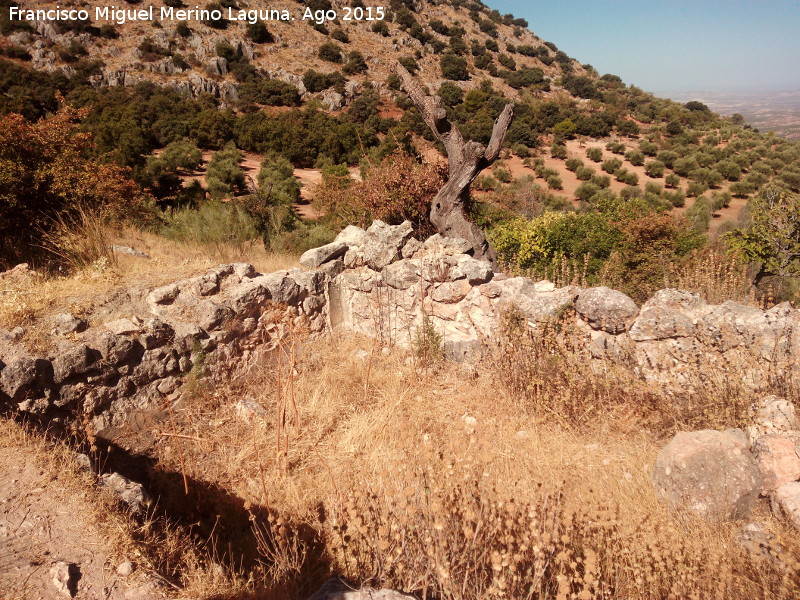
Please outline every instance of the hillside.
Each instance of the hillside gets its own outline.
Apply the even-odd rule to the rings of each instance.
[[[800,596],[800,310],[800,143],[754,130],[740,115],[720,116],[695,97],[680,103],[662,99],[580,62],[536,35],[537,26],[473,0],[342,2],[226,0],[195,6],[176,0],[123,2],[108,10],[80,0],[61,5],[66,21],[42,0],[0,0],[0,597],[15,600],[56,597],[227,600],[577,600],[698,598],[792,600]],[[461,219],[461,231],[437,223],[443,207]]]
[[[478,2],[392,2],[382,20],[359,4],[276,2],[267,21],[227,20],[226,15],[246,17],[254,8],[229,2],[203,8],[220,10],[223,18],[215,22],[189,10],[189,21],[156,18],[164,11],[188,10],[179,3],[127,4],[116,20],[101,20],[88,4],[89,21],[4,21],[0,111],[18,111],[33,119],[56,107],[56,92],[61,92],[71,104],[90,109],[84,125],[94,134],[97,152],[133,169],[141,186],[165,203],[194,201],[198,189],[183,190],[144,169],[148,154],[186,137],[204,149],[219,149],[231,140],[242,150],[260,155],[279,152],[297,168],[320,168],[333,163],[358,164],[366,154],[382,159],[413,132],[416,149],[426,155],[430,135],[400,89],[391,66],[400,61],[431,89],[438,92],[468,137],[485,142],[504,98],[518,102],[514,120],[506,138],[511,170],[539,207],[565,201],[577,209],[610,194],[643,197],[654,208],[686,213],[694,229],[714,235],[735,226],[747,199],[769,184],[800,190],[800,151],[796,144],[759,134],[733,119],[719,117],[698,101],[682,105],[656,98],[610,74],[601,75],[535,35],[536,24],[494,11]],[[508,207],[509,171],[502,163],[475,184],[489,206]],[[302,20],[308,7],[317,17],[332,10],[337,20]],[[35,1],[20,4],[16,10],[41,10],[49,4]],[[303,215],[325,214],[325,206],[312,211],[294,202]],[[151,10],[145,20],[130,20],[142,7]],[[599,146],[601,161],[588,158],[587,151]],[[542,208],[527,206],[525,214],[538,213]],[[314,194],[305,189],[306,202]]]

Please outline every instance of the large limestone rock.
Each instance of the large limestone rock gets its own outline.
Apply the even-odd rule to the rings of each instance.
[[[688,337],[693,334],[694,324],[691,317],[675,309],[661,305],[643,307],[639,316],[630,328],[630,337],[636,342]]]
[[[142,485],[127,478],[116,472],[102,475],[100,479],[100,485],[108,490],[113,494],[135,514],[144,514],[152,500]]]
[[[747,517],[761,490],[762,482],[756,462],[741,440],[724,432],[706,430],[677,433],[657,458],[653,473],[654,482],[658,493],[673,505],[683,507],[702,517],[712,520],[742,519]]]
[[[772,496],[771,501],[771,507],[773,512],[777,515],[791,520],[795,527],[800,529],[800,482],[792,482],[784,485],[777,489]]]
[[[748,437],[752,446],[763,436],[774,434],[792,434],[800,430],[800,424],[794,404],[786,399],[771,395],[763,398],[754,404],[751,408],[752,423],[747,429]]]
[[[397,591],[386,589],[359,588],[339,577],[331,577],[307,600],[416,600],[413,596],[407,595]]]
[[[792,439],[775,434],[760,437],[753,447],[753,453],[756,457],[763,482],[763,493],[767,494],[776,490],[786,484],[800,479],[800,460],[795,443]]]
[[[348,249],[348,245],[341,241],[335,241],[320,247],[310,249],[303,254],[300,259],[300,263],[304,266],[310,268],[316,268],[325,263],[344,255]]]
[[[624,293],[603,286],[588,289],[580,293],[574,307],[579,315],[585,319],[593,329],[602,330],[612,334],[618,334],[624,332],[630,323],[638,314],[639,310],[634,301]]]
[[[334,241],[343,243],[349,246],[355,246],[357,247],[363,245],[366,237],[366,233],[362,228],[352,225],[348,225],[337,235]]]
[[[412,225],[408,221],[396,226],[392,226],[376,219],[366,231],[365,241],[361,249],[363,264],[376,271],[380,271],[385,267],[400,257],[401,250],[413,233]]]
[[[522,312],[529,320],[530,324],[544,323],[556,318],[567,308],[572,305],[581,290],[573,286],[568,286],[550,291],[539,291],[544,288],[524,277],[515,277],[497,281],[496,279],[486,286],[482,286],[482,294],[498,297],[498,305],[503,311],[513,308]]]

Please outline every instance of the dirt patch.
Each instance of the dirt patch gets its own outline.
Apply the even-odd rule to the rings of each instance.
[[[3,422],[0,435],[0,597],[16,600],[60,597],[51,573],[53,565],[60,562],[70,564],[76,599],[148,600],[168,597],[163,588],[137,564],[137,557],[120,552],[118,540],[120,534],[113,521],[100,511],[108,506],[91,482],[93,477],[79,471],[77,464],[57,463],[52,456],[41,455],[42,448],[34,448],[22,438],[10,432],[13,426]]]

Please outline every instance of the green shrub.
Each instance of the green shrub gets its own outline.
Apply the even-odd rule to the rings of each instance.
[[[660,184],[653,182],[645,182],[645,186],[644,190],[647,195],[648,193],[660,196],[663,192],[663,188]]]
[[[209,12],[210,16],[215,10],[220,12],[223,16],[218,19],[208,18],[210,19],[202,21],[203,24],[214,29],[222,30],[227,29],[229,22],[224,16],[227,12],[221,3],[213,2],[207,5],[206,8]]]
[[[592,175],[588,181],[602,190],[610,188],[611,178],[607,175],[598,175]]]
[[[301,104],[301,98],[298,89],[291,83],[275,79],[271,79],[265,77],[246,82],[241,85],[239,89],[240,98],[245,101],[270,106],[297,106]]]
[[[318,48],[318,56],[323,60],[334,63],[341,63],[343,59],[341,49],[339,45],[333,42],[325,42]]]
[[[211,253],[222,256],[229,246],[243,252],[248,244],[259,237],[255,222],[246,211],[234,203],[226,203],[215,201],[202,203],[198,209],[185,208],[162,215],[165,223],[160,233],[167,238],[189,244],[197,244],[208,248]]]
[[[581,98],[588,99],[593,99],[601,97],[594,82],[590,77],[568,74],[562,78],[562,86],[572,94]],[[569,59],[561,65],[569,65]],[[557,55],[556,60],[559,60]]]
[[[665,178],[665,187],[676,188],[680,185],[680,176],[673,174],[668,174]],[[663,174],[663,167],[661,170]],[[651,175],[653,177],[655,176]]]
[[[700,195],[695,201],[693,205],[686,210],[685,215],[693,229],[698,232],[707,232],[712,215],[712,209],[710,201],[706,198]]]
[[[559,144],[554,144],[551,148],[550,153],[552,158],[562,159],[566,159],[568,155],[566,146]]]
[[[625,159],[629,161],[632,165],[637,166],[643,166],[645,159],[645,155],[641,151],[631,150],[625,153]]]
[[[639,150],[647,156],[653,157],[657,155],[658,149],[658,145],[653,142],[646,140],[642,140],[639,144]]]
[[[531,86],[540,84],[544,82],[544,75],[542,70],[537,68],[529,68],[525,67],[516,71],[506,72],[504,75],[506,82],[515,89],[520,89]]]
[[[417,62],[413,57],[409,56],[403,56],[398,59],[399,64],[403,66],[406,69],[412,74],[416,73],[419,69],[419,66]]]
[[[271,204],[286,204],[290,205],[298,201],[300,197],[300,186],[294,175],[294,167],[287,159],[277,153],[267,153],[263,159],[257,177],[258,188],[263,197],[268,199]]]
[[[739,182],[732,183],[729,190],[735,197],[740,198],[744,198],[755,192],[755,187],[751,184],[747,182],[741,181],[737,181]]]
[[[348,54],[347,63],[342,67],[342,71],[346,74],[350,75],[362,73],[368,70],[368,66],[362,54],[357,51],[353,51]]]
[[[330,37],[335,40],[346,44],[350,42],[349,36],[347,34],[343,29],[337,28],[330,33]]]
[[[716,212],[723,208],[727,208],[730,204],[732,197],[731,193],[726,191],[727,192],[713,192],[711,198],[712,209]]]
[[[312,93],[317,93],[332,87],[344,86],[345,80],[341,73],[337,71],[328,73],[324,73],[309,69],[304,73],[302,81],[306,90]]]
[[[637,123],[631,120],[627,119],[623,119],[618,121],[617,128],[617,132],[622,135],[634,138],[640,134],[640,129]]]
[[[417,358],[425,365],[439,361],[444,358],[443,335],[435,327],[427,314],[423,313],[420,325],[415,329],[412,345],[413,350]]]
[[[605,215],[595,212],[581,213],[548,211],[533,220],[516,219],[502,223],[489,231],[489,237],[502,262],[523,268],[541,271],[550,266],[555,258],[562,257],[583,261],[588,256],[587,271],[591,274],[597,273],[621,238],[620,232]]]
[[[629,171],[627,169],[621,168],[616,172],[616,176],[617,180],[625,184],[630,186],[634,186],[638,185],[638,181],[639,179],[637,174]]]
[[[546,181],[549,188],[555,190],[559,190],[563,189],[563,184],[561,178],[557,175],[552,175],[547,177]]]
[[[645,164],[645,172],[649,177],[656,178],[660,178],[664,176],[665,166],[663,162],[658,160],[654,160],[649,162]]]
[[[687,197],[698,197],[705,193],[709,188],[702,182],[691,181],[687,187],[686,194]]]
[[[246,37],[256,44],[272,43],[274,42],[274,38],[263,22],[257,20],[257,22],[246,25]]]
[[[606,144],[606,149],[615,154],[623,155],[625,151],[625,145],[621,142],[615,141],[611,141]]]
[[[663,151],[658,153],[656,157],[658,161],[662,162],[667,168],[673,168],[675,161],[679,159],[679,155],[673,151]]]
[[[215,44],[215,52],[217,56],[224,58],[230,63],[235,63],[241,60],[243,56],[240,50],[228,42],[223,40]]]
[[[698,165],[693,156],[688,156],[677,159],[674,163],[673,168],[675,173],[683,177],[688,177],[690,173],[698,168]]]
[[[603,159],[603,153],[601,148],[597,147],[589,147],[586,152],[588,158],[594,162],[601,162]]]
[[[472,184],[472,188],[479,191],[493,191],[499,188],[499,182],[495,178],[490,175],[480,175],[475,178]]]
[[[446,53],[441,57],[440,62],[441,71],[444,78],[457,81],[469,79],[469,74],[467,68],[467,64],[464,58],[451,53]]]
[[[720,162],[716,165],[715,170],[721,174],[726,179],[730,181],[738,181],[741,176],[741,167],[733,161],[728,160]]]
[[[600,190],[599,187],[590,182],[584,182],[579,185],[575,192],[575,196],[579,199],[585,202],[589,202]]]
[[[746,260],[756,263],[760,267],[753,280],[757,285],[765,275],[775,275],[783,277],[800,275],[800,216],[800,195],[776,188],[771,188],[748,201],[749,219],[745,227],[735,229],[726,235],[726,239],[732,247],[740,251]],[[741,183],[732,184],[731,188]]]
[[[717,188],[721,184],[723,180],[723,176],[718,171],[714,170],[708,170],[710,171],[706,174],[704,182],[711,188]]]
[[[381,20],[380,21],[376,21],[372,24],[371,29],[372,32],[377,33],[384,37],[388,37],[390,35],[390,31],[388,25],[385,21]]]
[[[269,239],[269,247],[273,252],[282,253],[301,254],[307,250],[327,244],[333,241],[337,235],[325,225],[321,224],[309,224],[297,222],[291,229],[277,233]]]
[[[511,173],[506,169],[502,167],[498,167],[493,170],[493,175],[499,182],[504,183],[509,183],[512,179]]]
[[[20,46],[14,44],[10,44],[4,48],[0,46],[0,55],[4,55],[9,58],[27,61],[31,60],[32,56],[26,49]]]
[[[595,170],[591,167],[581,165],[575,172],[576,176],[579,180],[583,181],[587,181],[591,179],[595,174]]]
[[[622,160],[615,158],[604,160],[601,165],[601,169],[607,173],[614,175],[622,166]]]
[[[214,153],[209,163],[206,175],[206,180],[211,198],[220,199],[234,194],[238,191],[242,191],[245,187],[245,175],[240,166],[242,154],[231,141],[225,148]]]
[[[191,172],[197,169],[202,163],[202,153],[195,143],[188,139],[184,139],[168,144],[158,157],[149,157],[141,174],[140,179],[157,199],[178,203],[185,200],[191,202],[186,196],[180,177],[180,172]]]
[[[553,127],[553,131],[555,139],[560,140],[569,139],[573,138],[576,130],[576,124],[570,119],[565,119],[558,123]]]
[[[571,157],[566,160],[565,165],[569,171],[576,172],[579,167],[583,166],[583,161],[576,157]]]
[[[514,59],[510,56],[506,54],[500,53],[497,58],[499,63],[504,67],[512,71],[516,71],[516,63]]]
[[[680,190],[676,190],[672,192],[664,192],[663,197],[675,207],[681,207],[685,205],[685,197],[684,193]]]
[[[530,152],[529,148],[525,145],[520,143],[515,143],[517,144],[513,144],[511,148],[514,153],[521,158],[526,158],[530,156]]]

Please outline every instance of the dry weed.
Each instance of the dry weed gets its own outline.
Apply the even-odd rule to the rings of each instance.
[[[261,563],[248,585],[270,597],[302,598],[331,571],[348,575],[355,581],[393,587],[436,598],[722,598],[726,600],[795,597],[800,587],[794,565],[800,554],[797,543],[778,521],[769,524],[783,544],[779,560],[760,560],[736,543],[736,524],[708,525],[668,509],[657,497],[650,480],[651,465],[665,440],[642,428],[642,423],[657,423],[665,435],[669,419],[652,417],[662,410],[646,387],[639,389],[615,371],[590,376],[580,362],[561,363],[570,346],[542,346],[527,368],[539,378],[527,387],[518,373],[510,386],[493,370],[471,378],[457,365],[445,363],[435,372],[418,371],[400,348],[362,358],[354,351],[373,342],[352,338],[334,338],[309,345],[298,340],[292,378],[296,411],[283,412],[289,381],[289,345],[245,379],[196,397],[175,414],[178,432],[205,441],[186,440],[182,451],[191,480],[213,482],[247,503]],[[175,447],[159,453],[163,468],[180,469],[180,457]]]
[[[717,246],[711,246],[691,255],[683,265],[672,264],[665,281],[665,286],[697,293],[710,304],[718,304],[730,300],[745,304],[755,305],[755,295],[752,286],[752,278],[748,276],[747,264],[742,263],[740,257]]]

